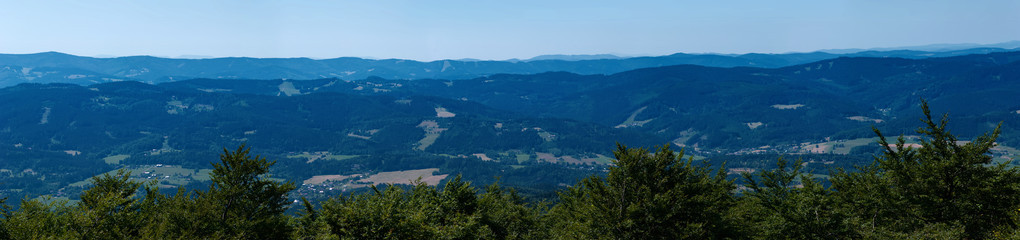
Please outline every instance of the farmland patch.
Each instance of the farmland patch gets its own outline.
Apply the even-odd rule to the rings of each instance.
[[[436,185],[442,180],[446,178],[449,174],[435,175],[433,174],[440,169],[437,168],[430,168],[426,169],[409,170],[401,171],[381,172],[371,175],[367,178],[361,180],[358,182],[377,184],[412,184],[412,182],[420,178],[422,182],[434,187]]]
[[[774,104],[776,105],[771,105],[772,108],[783,110],[794,110],[804,106],[806,105],[800,104],[790,104],[786,105],[782,104]]]

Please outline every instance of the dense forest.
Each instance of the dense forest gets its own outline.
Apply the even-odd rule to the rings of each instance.
[[[369,191],[335,197],[317,204],[303,199],[296,214],[288,214],[288,193],[297,187],[292,183],[272,180],[267,174],[275,162],[251,153],[244,144],[232,151],[224,149],[219,162],[214,164],[209,188],[201,190],[179,188],[176,193],[162,194],[156,184],[132,181],[125,171],[94,177],[76,205],[63,201],[22,200],[15,211],[4,198],[0,234],[0,239],[327,239],[764,239],[902,239],[906,238],[947,239],[1020,238],[1020,171],[1003,163],[993,163],[988,151],[995,146],[999,128],[970,141],[961,141],[947,129],[947,117],[933,118],[927,104],[922,104],[924,125],[916,131],[923,136],[918,147],[913,147],[901,137],[891,141],[876,129],[883,151],[871,165],[832,169],[827,180],[802,172],[802,161],[779,158],[774,169],[743,173],[741,179],[726,178],[725,168],[714,168],[706,161],[697,161],[666,145],[652,149],[616,146],[614,164],[604,176],[592,175],[561,191],[554,202],[529,202],[511,188],[505,188],[496,183],[480,188],[458,177],[439,187],[420,184],[373,186]]]

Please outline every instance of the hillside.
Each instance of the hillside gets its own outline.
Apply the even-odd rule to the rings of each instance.
[[[203,59],[175,59],[144,56],[109,58],[83,57],[54,52],[30,54],[0,54],[0,87],[12,86],[22,83],[72,83],[82,85],[120,81],[137,81],[151,83],[159,83],[198,78],[225,79],[306,79],[339,78],[349,80],[377,77],[389,79],[468,79],[497,74],[533,74],[554,71],[563,71],[581,74],[612,74],[642,68],[688,64],[718,67],[754,67],[775,68],[841,57],[878,57],[929,58],[981,53],[1011,51],[1003,48],[975,48],[967,49],[929,52],[905,50],[865,51],[837,54],[821,52],[804,53],[727,55],[713,54],[689,54],[679,53],[665,56],[622,58],[617,59],[598,57],[592,59],[563,57],[538,57],[534,60],[522,61],[512,60],[502,61],[446,60],[426,62],[397,59],[375,60],[349,57],[317,60],[305,58],[225,58]],[[574,61],[561,59],[583,59]]]
[[[840,58],[781,68],[722,68],[687,65],[640,69],[609,75],[582,75],[560,72],[525,75],[502,74],[467,80],[396,80],[372,79],[349,81],[330,79],[307,81],[257,81],[200,79],[161,84],[168,88],[270,95],[286,94],[282,87],[294,88],[291,92],[336,92],[365,95],[382,95],[399,97],[428,95],[479,103],[494,108],[540,118],[562,118],[654,134],[682,146],[691,146],[708,152],[732,152],[740,149],[824,141],[828,139],[872,138],[871,126],[911,135],[911,124],[919,115],[914,110],[922,97],[931,101],[936,110],[954,114],[958,131],[969,136],[983,132],[985,127],[1005,121],[1002,143],[1020,146],[1020,138],[1014,130],[1019,117],[1020,103],[1011,100],[1020,89],[1020,76],[1017,72],[1020,51],[928,59],[876,58]]]
[[[137,82],[118,82],[85,87],[67,84],[25,84],[0,90],[0,130],[0,146],[10,149],[0,156],[0,168],[7,173],[3,181],[18,183],[4,189],[36,189],[59,190],[63,186],[115,168],[143,169],[150,165],[172,165],[196,171],[208,166],[222,148],[246,143],[260,148],[260,152],[280,161],[278,176],[299,182],[317,175],[344,174],[434,168],[441,172],[478,172],[470,176],[489,182],[495,171],[514,170],[531,171],[528,166],[539,168],[546,164],[596,164],[599,157],[607,155],[617,141],[647,147],[666,141],[648,134],[570,120],[533,118],[492,109],[475,103],[431,97],[362,96],[329,92],[290,96],[272,96],[171,90]],[[553,185],[573,179],[550,176],[535,181]]]

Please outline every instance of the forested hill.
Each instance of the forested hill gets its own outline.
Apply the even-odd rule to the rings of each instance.
[[[567,171],[553,164],[603,164],[617,142],[641,146],[661,144],[668,140],[647,133],[566,119],[536,118],[494,109],[472,102],[425,96],[410,97],[366,96],[328,92],[289,96],[273,96],[174,90],[137,82],[118,82],[86,86],[63,84],[24,84],[0,90],[0,180],[5,184],[0,192],[22,194],[65,193],[72,197],[80,186],[74,183],[116,168],[136,169],[135,174],[150,173],[154,165],[171,165],[183,169],[160,177],[183,178],[166,184],[185,184],[203,180],[199,173],[225,147],[244,143],[260,147],[260,153],[280,161],[277,177],[299,182],[318,176],[366,174],[389,171],[435,169],[436,174],[464,173],[471,179],[493,182],[492,176],[520,174],[521,178],[508,177],[510,183],[553,185],[575,181],[576,175],[561,173],[536,173],[546,171]],[[418,175],[394,181],[405,183]]]
[[[681,146],[692,146],[703,150],[736,151],[742,149],[836,139],[872,138],[871,125],[912,136],[911,122],[919,117],[914,109],[922,98],[930,100],[937,110],[954,113],[956,132],[973,137],[988,127],[1004,121],[1002,143],[1020,147],[1020,136],[1016,130],[1020,123],[1020,102],[1014,101],[1020,90],[1020,51],[927,59],[877,58],[840,58],[781,68],[721,68],[685,65],[640,69],[609,75],[582,75],[560,72],[525,75],[502,74],[467,80],[398,80],[372,79],[349,81],[330,79],[307,81],[260,81],[200,79],[160,84],[171,89],[277,95],[334,92],[364,95],[384,95],[397,97],[427,95],[472,102],[533,117],[571,119],[624,129],[633,129],[668,139]]]
[[[679,53],[665,56],[610,59],[593,59],[574,61],[551,59],[500,61],[446,60],[426,62],[396,59],[375,60],[349,57],[317,60],[305,58],[226,58],[204,59],[175,59],[144,56],[109,58],[83,57],[54,52],[31,54],[0,54],[0,87],[11,86],[21,83],[71,83],[83,85],[128,80],[157,83],[198,78],[229,79],[314,79],[335,77],[349,80],[366,78],[375,76],[390,79],[420,79],[431,78],[454,79],[467,79],[503,73],[518,74],[531,74],[552,71],[564,71],[582,74],[611,74],[641,68],[686,64],[721,67],[747,66],[772,68],[800,64],[839,57],[880,57],[925,58],[1008,51],[1000,48],[975,48],[969,49],[933,52],[902,50],[878,51],[867,51],[839,54],[820,52],[805,53],[728,55]]]

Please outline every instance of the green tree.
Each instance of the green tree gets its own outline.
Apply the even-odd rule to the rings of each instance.
[[[749,191],[744,191],[745,197],[741,198],[743,210],[751,220],[746,224],[748,228],[753,229],[756,238],[769,239],[831,239],[850,236],[851,232],[843,223],[846,216],[837,205],[836,201],[831,195],[831,191],[825,188],[810,174],[804,174],[801,170],[803,162],[799,160],[791,164],[787,159],[779,158],[776,169],[759,171],[755,174],[741,173]]]
[[[438,218],[442,213],[441,207],[437,204],[439,196],[435,189],[419,183],[408,191],[396,186],[388,185],[383,191],[371,185],[372,192],[367,194],[354,194],[330,199],[322,204],[322,210],[319,219],[325,222],[332,234],[342,239],[431,239],[438,238],[434,224],[449,224],[440,222]]]
[[[619,144],[615,154],[615,167],[610,167],[607,178],[592,176],[561,192],[561,202],[551,210],[554,226],[552,232],[558,234],[555,238],[578,239],[715,239],[729,237],[738,234],[727,214],[735,200],[731,192],[734,188],[733,182],[727,179],[722,167],[715,174],[706,166],[694,166],[692,157],[683,161],[683,152],[675,153],[667,146],[659,147],[654,154],[642,148],[631,150]]]
[[[292,239],[324,239],[329,238],[328,229],[324,221],[319,221],[320,211],[315,208],[306,198],[302,197],[301,199],[303,208],[299,214],[294,220],[292,224],[296,227],[293,233]]]
[[[130,172],[119,169],[115,175],[106,174],[92,178],[93,186],[81,194],[81,202],[73,213],[75,222],[73,228],[81,239],[124,239],[141,237],[139,231],[145,221],[143,214],[148,213],[140,211],[143,199],[135,194],[144,184],[129,180]]]
[[[201,206],[205,206],[199,213],[205,218],[199,222],[204,222],[216,227],[216,236],[246,239],[282,239],[288,237],[292,229],[284,213],[287,208],[288,202],[287,193],[296,188],[294,184],[290,182],[283,183],[270,179],[268,175],[269,169],[275,162],[257,155],[253,157],[249,156],[250,149],[243,144],[234,151],[223,150],[224,152],[220,157],[220,163],[213,164],[214,169],[211,174],[212,184],[208,192],[199,192],[195,203]]]
[[[73,218],[74,207],[67,204],[67,200],[55,200],[44,198],[47,202],[34,199],[23,199],[20,204],[18,210],[12,212],[6,216],[3,222],[8,232],[10,239],[72,239],[77,238],[74,231],[71,228],[75,222]]]
[[[874,166],[863,168],[856,172],[841,172],[833,175],[833,187],[851,209],[858,213],[856,220],[865,236],[894,236],[898,234],[920,234],[927,233],[948,236],[961,232],[968,238],[989,238],[998,230],[1015,230],[1018,224],[1013,219],[1020,204],[1020,172],[1006,163],[993,163],[990,153],[1000,132],[999,127],[969,142],[961,142],[947,129],[948,115],[944,115],[939,121],[933,120],[927,103],[922,101],[924,127],[916,131],[923,136],[917,149],[910,146],[902,135],[891,145],[883,134],[875,128],[876,133],[880,138],[879,143],[885,150],[883,156],[877,157]]]
[[[406,189],[399,186],[387,185],[383,191],[373,185],[369,194],[354,194],[331,199],[324,202],[318,216],[318,220],[323,222],[333,236],[343,239],[540,239],[546,236],[541,224],[540,213],[534,208],[528,207],[512,189],[506,190],[495,184],[488,186],[485,193],[478,194],[478,190],[458,176],[445,183],[441,190],[420,182]]]
[[[524,198],[518,195],[515,189],[511,188],[502,188],[498,181],[486,187],[486,191],[478,197],[478,211],[481,216],[481,223],[488,227],[494,239],[547,239],[549,236],[548,227],[542,220],[543,210],[546,209],[544,204],[540,203],[536,206],[531,206],[526,204]]]
[[[209,214],[201,214],[212,212],[213,206],[200,204],[196,192],[190,192],[183,188],[179,188],[175,195],[151,194],[147,195],[141,211],[148,212],[147,223],[141,231],[143,236],[147,236],[153,239],[162,239],[186,236],[197,238],[210,238],[217,230],[216,219]]]
[[[7,219],[11,216],[11,211],[10,206],[6,204],[7,197],[3,197],[5,198],[0,198],[0,216],[4,219],[0,219],[0,239],[9,239],[11,238],[6,226],[5,221]]]

